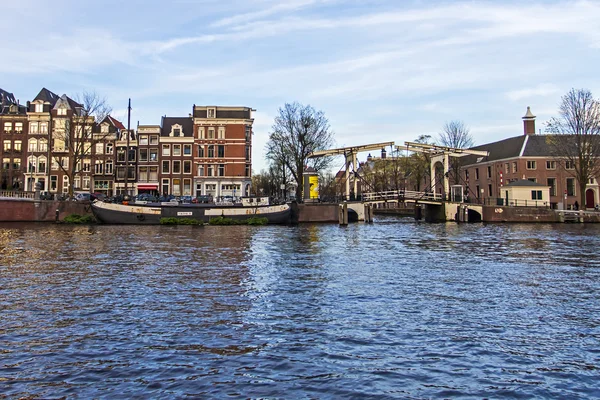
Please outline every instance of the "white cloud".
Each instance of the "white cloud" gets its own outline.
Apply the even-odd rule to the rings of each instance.
[[[561,92],[560,88],[557,85],[548,83],[543,83],[534,87],[515,90],[507,92],[506,95],[509,99],[513,101],[517,101],[534,97],[540,96],[544,96],[555,95]]]

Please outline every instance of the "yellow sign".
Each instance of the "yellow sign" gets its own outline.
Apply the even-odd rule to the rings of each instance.
[[[318,175],[313,175],[309,177],[310,192],[310,198],[313,199],[317,199],[319,196],[318,179]]]

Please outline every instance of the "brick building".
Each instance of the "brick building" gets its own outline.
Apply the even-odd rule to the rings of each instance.
[[[526,115],[522,118],[524,125],[524,134],[495,142],[473,147],[474,150],[482,150],[490,152],[488,157],[468,156],[463,158],[463,166],[461,170],[461,180],[466,187],[466,193],[470,201],[494,202],[496,198],[501,197],[501,186],[524,179],[550,187],[550,203],[553,208],[571,208],[580,197],[577,181],[573,174],[574,168],[566,163],[564,169],[556,160],[547,142],[548,135],[535,135],[535,117],[528,106]],[[587,183],[585,208],[592,209],[600,202],[599,194],[598,176]]]
[[[27,110],[25,106],[20,105],[12,94],[0,88],[0,140],[2,144],[0,148],[0,158],[2,161],[0,172],[0,188],[3,190],[22,190],[25,185],[23,172],[25,171],[26,157],[27,133],[28,129]]]
[[[162,195],[187,196],[193,196],[193,188],[192,184],[193,180],[193,157],[194,135],[193,122],[191,117],[162,117],[161,128],[159,141],[160,147],[160,191]]]
[[[252,115],[253,109],[245,107],[197,106],[193,105],[193,120],[196,150],[194,154],[195,172],[194,181],[195,195],[211,195],[215,198],[226,196],[239,197],[249,195],[251,183],[251,165],[252,127],[254,120]]]

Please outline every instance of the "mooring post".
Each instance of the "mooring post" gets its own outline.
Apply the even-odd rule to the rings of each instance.
[[[348,223],[348,218],[347,203],[345,202],[339,206],[339,224],[342,225],[347,225]]]
[[[60,212],[59,209],[56,209],[55,214],[55,222],[59,222],[59,216]]]

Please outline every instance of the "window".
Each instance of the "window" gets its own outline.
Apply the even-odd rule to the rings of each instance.
[[[43,134],[47,134],[48,132],[48,123],[44,122],[41,122],[40,125],[40,133]]]
[[[98,154],[103,154],[104,152],[104,144],[102,143],[96,143],[95,149],[95,153]]]
[[[112,175],[113,173],[113,164],[112,160],[107,160],[105,164],[105,174],[108,175]]]
[[[90,188],[90,176],[84,176],[83,179],[83,189],[85,190],[89,190]]]
[[[488,196],[491,197],[492,195],[492,185],[490,184],[488,184]]]
[[[205,139],[205,131],[203,127],[198,127],[198,133],[197,135],[199,139]]]
[[[547,178],[547,186],[551,187],[550,188],[550,196],[555,196],[557,195],[556,178]]]
[[[10,169],[10,158],[3,158],[3,162],[2,165],[4,170],[6,170]]]
[[[191,195],[191,179],[184,179],[183,182],[183,194],[184,196],[188,196]]]
[[[198,168],[197,176],[205,176],[204,173],[205,172],[204,165],[199,165]]]
[[[175,178],[174,180],[173,178],[172,190],[172,194],[176,196],[182,195],[181,194],[181,179],[177,178]]]
[[[58,177],[57,175],[51,175],[50,178],[50,191],[57,191],[57,187]]]
[[[198,156],[199,158],[203,158],[205,157],[204,152],[204,148],[203,146],[199,146],[198,149]]]
[[[162,161],[162,173],[166,174],[170,173],[170,162],[168,161]]]
[[[138,152],[134,149],[130,149],[129,152],[129,161],[134,162],[136,161],[137,153]]]
[[[15,125],[15,132],[18,133],[22,133],[23,129],[23,123],[21,122],[16,122]]]
[[[218,176],[223,176],[225,175],[224,172],[225,167],[224,164],[219,164],[218,169]]]
[[[251,127],[249,126],[245,126],[245,138],[247,142],[250,141],[251,135]]]
[[[246,161],[249,161],[250,159],[250,148],[251,147],[247,146],[245,148],[245,157]]]
[[[11,141],[9,140],[4,140],[3,143],[3,148],[4,152],[10,152],[11,150]]]
[[[183,163],[183,173],[186,174],[191,174],[192,164],[190,160],[185,160]]]
[[[28,143],[28,151],[31,152],[37,152],[38,145],[38,141],[35,139],[30,139]]]
[[[208,146],[208,153],[207,157],[210,158],[214,158],[214,147],[215,146],[212,145]]]
[[[180,128],[177,128],[173,129],[173,132],[174,136],[182,136],[181,134],[181,130]]]
[[[38,113],[44,112],[43,105],[44,104],[35,104],[35,112]]]
[[[162,179],[162,185],[161,183],[162,189],[161,191],[163,195],[169,194],[170,190],[169,192],[170,183],[169,185],[169,179]]]
[[[478,180],[479,178],[479,170],[477,167],[475,170],[475,179]]]
[[[218,127],[218,138],[220,139],[224,139],[225,137],[225,127]]]
[[[83,162],[83,167],[82,171],[85,172],[90,172],[91,170],[91,160],[89,159],[84,159]]]
[[[142,136],[139,136],[139,145],[148,145],[148,136],[144,136],[146,135]]]
[[[42,156],[43,157],[39,157],[38,164],[38,171],[39,173],[43,173],[46,172],[46,157]]]
[[[225,146],[221,145],[219,145],[218,148],[218,157],[220,158],[224,158],[224,150]]]
[[[148,149],[146,148],[142,148],[140,149],[139,150],[139,161],[142,162],[148,161]]]
[[[148,180],[148,167],[139,167],[139,181],[147,182]]]
[[[546,169],[549,170],[555,170],[556,168],[556,161],[546,161]]]
[[[95,171],[94,169],[95,174],[103,174],[104,170],[104,165],[102,160],[96,160],[95,163]]]
[[[573,161],[566,161],[565,164],[565,169],[570,170],[576,169],[575,168],[575,166]]]
[[[181,173],[181,161],[177,160],[174,160],[173,163],[172,173],[175,174],[177,174]]]
[[[154,182],[158,181],[158,167],[155,166],[151,166],[149,169],[149,180]]]
[[[159,141],[157,135],[154,135],[150,136],[150,145],[157,145]]]
[[[536,161],[528,160],[526,163],[526,168],[529,170],[535,170],[536,168]]]
[[[487,168],[487,178],[491,178],[492,176],[492,168],[493,167],[489,166]]]
[[[480,196],[480,189],[479,185],[476,185],[476,196],[479,200]]]
[[[574,196],[576,195],[575,186],[575,178],[567,178],[566,181],[567,195],[570,196]]]
[[[11,132],[12,130],[12,123],[10,122],[5,122],[4,125],[4,131],[7,132]]]
[[[32,156],[28,157],[28,167],[27,172],[32,173],[36,173],[36,158]]]
[[[48,150],[48,143],[47,139],[40,139],[38,143],[39,145],[38,147],[40,152],[47,152]]]
[[[540,190],[532,190],[531,193],[531,199],[534,200],[542,200],[542,191]]]
[[[113,144],[111,143],[106,143],[106,154],[113,154]]]
[[[39,132],[39,125],[36,121],[36,123],[31,122],[29,126],[29,133],[32,134],[38,134]]]
[[[155,162],[158,161],[158,149],[156,148],[151,148],[149,152],[149,159],[151,162]]]
[[[535,183],[536,181],[537,183],[537,178],[529,177],[531,178],[527,178],[527,180],[528,180]]]
[[[208,165],[207,168],[207,176],[213,176],[213,165]]]
[[[126,149],[122,148],[118,148],[120,149],[117,149],[117,162],[121,162],[123,163],[126,161],[125,158]]]
[[[215,137],[215,129],[213,127],[209,127],[211,128],[208,128],[208,139],[214,139]]]
[[[173,155],[176,156],[180,156],[181,154],[181,145],[177,144],[173,144]]]
[[[208,108],[207,111],[207,118],[215,118],[216,113],[216,109],[214,108]]]
[[[517,162],[513,162],[512,165],[512,173],[516,173],[517,171]]]
[[[107,124],[102,124],[101,127],[101,133],[105,133],[103,134],[109,133],[109,125]]]
[[[162,155],[165,156],[170,156],[170,145],[168,144],[163,144],[162,147]]]
[[[246,164],[245,169],[245,175],[246,177],[250,177],[251,175],[251,169],[250,165]]]
[[[185,144],[183,147],[183,152],[184,156],[191,156],[192,154],[192,146],[189,144]]]
[[[80,188],[81,186],[81,177],[77,176],[75,177],[74,178],[74,188]]]
[[[67,109],[65,108],[58,108],[57,111],[57,115],[62,116],[66,116],[67,114]]]

